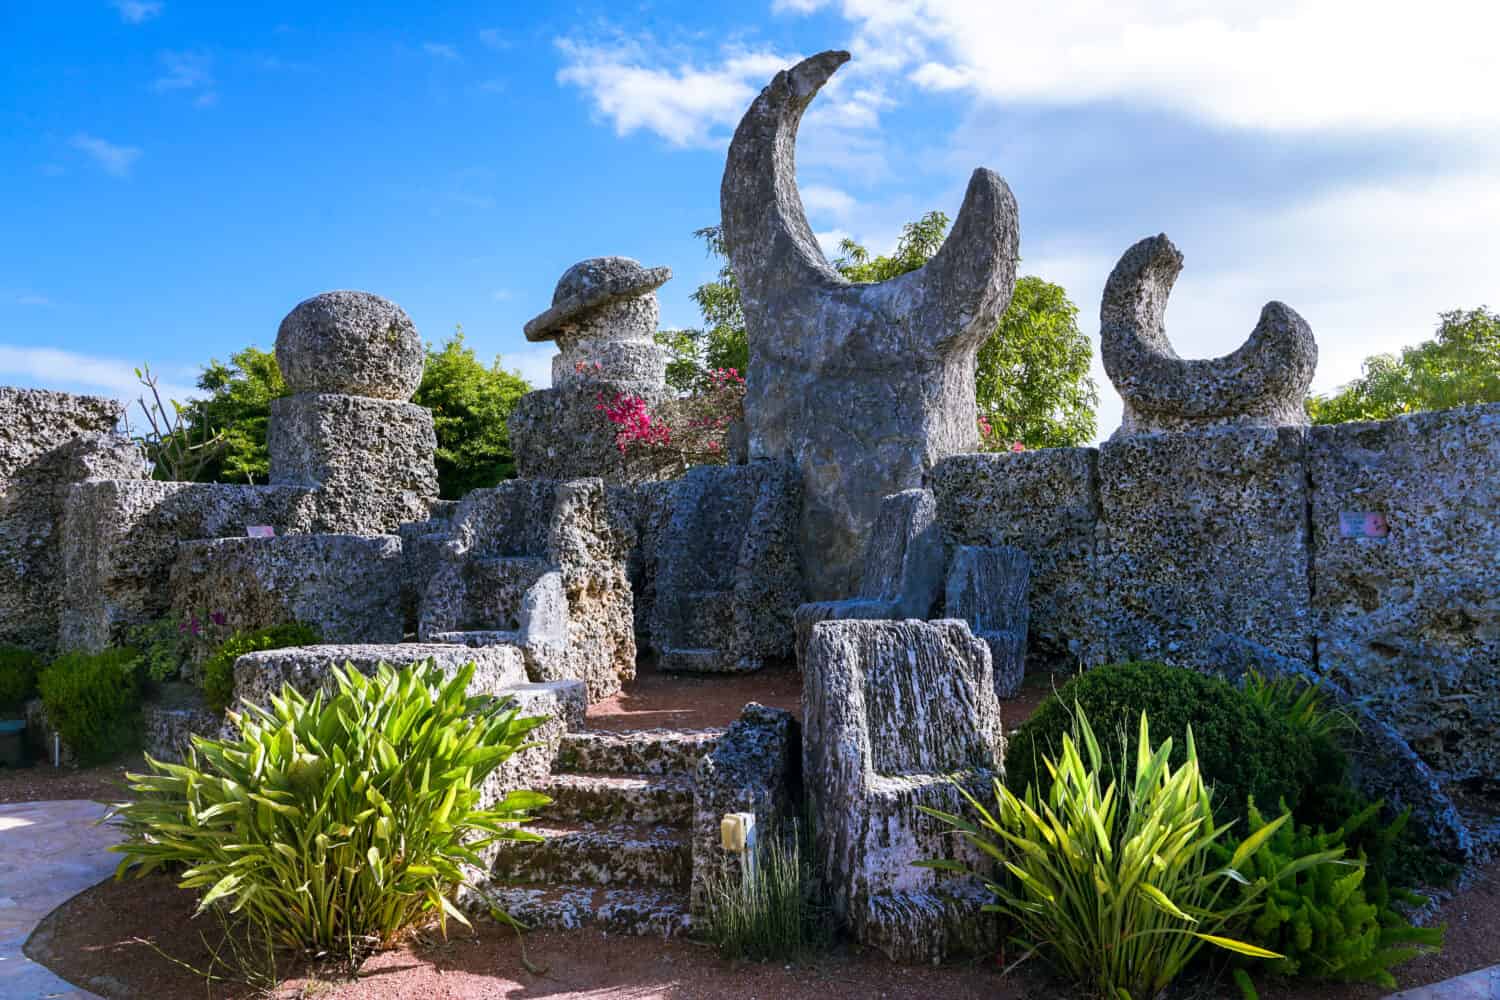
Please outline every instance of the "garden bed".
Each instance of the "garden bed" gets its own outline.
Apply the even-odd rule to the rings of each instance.
[[[547,971],[539,976],[524,969],[515,933],[485,921],[476,936],[454,926],[446,943],[436,934],[370,958],[353,981],[319,977],[305,969],[287,970],[275,997],[317,997],[321,1000],[547,997],[553,1000],[652,997],[850,1000],[869,997],[1016,1000],[1027,997],[1070,995],[1038,966],[1002,977],[994,961],[933,967],[892,965],[877,955],[843,950],[800,965],[724,962],[710,948],[684,940],[606,936],[593,931],[535,933],[526,937],[526,957]],[[110,1000],[206,995],[233,1000],[262,995],[245,985],[218,984],[207,994],[203,979],[165,957],[157,948],[188,965],[207,966],[211,955],[199,933],[217,942],[218,926],[210,917],[192,918],[195,895],[176,889],[168,876],[152,876],[140,881],[106,882],[79,895],[49,916],[26,946],[29,954],[59,975]],[[1449,923],[1448,944],[1442,954],[1418,959],[1395,971],[1403,989],[1434,982],[1500,962],[1500,864],[1491,864],[1440,910],[1439,919]],[[1262,1000],[1373,1000],[1388,992],[1375,987],[1303,983],[1261,989]],[[1210,984],[1183,981],[1175,994],[1184,998],[1233,997],[1237,993],[1227,981]]]

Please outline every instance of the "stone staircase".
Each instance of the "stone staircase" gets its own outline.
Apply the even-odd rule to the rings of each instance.
[[[691,836],[694,770],[720,733],[713,731],[648,730],[624,733],[581,730],[564,735],[551,777],[537,789],[555,800],[526,828],[546,838],[540,843],[501,843],[486,891],[492,900],[530,927],[560,929],[591,926],[619,934],[671,936],[690,929],[689,892],[692,871]]]

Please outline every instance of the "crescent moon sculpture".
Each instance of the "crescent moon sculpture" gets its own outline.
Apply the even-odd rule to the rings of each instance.
[[[855,571],[882,496],[921,485],[923,474],[937,459],[978,446],[974,394],[974,357],[1008,304],[1013,293],[1019,234],[1016,201],[1002,178],[983,167],[973,173],[955,225],[940,251],[923,268],[878,284],[851,284],[827,262],[806,219],[795,177],[795,144],[803,113],[825,83],[850,58],[847,52],[829,50],[779,73],[749,107],[730,144],[721,189],[723,235],[740,290],[749,342],[746,417],[751,457],[789,460],[802,471],[804,491],[801,544],[813,599],[844,597],[854,592]]]
[[[1164,316],[1169,294],[1183,266],[1183,256],[1164,234],[1139,241],[1123,254],[1106,283],[1101,304],[1101,351],[1106,371],[1125,403],[1122,422],[1113,438],[1218,425],[1307,426],[1304,404],[1317,363],[1317,347],[1310,326],[1298,313],[1280,301],[1269,301],[1261,311],[1259,322],[1243,346],[1219,359],[1179,359],[1165,333]]]

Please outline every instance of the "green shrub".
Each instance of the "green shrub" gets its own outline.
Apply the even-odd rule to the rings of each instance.
[[[138,745],[141,729],[139,712],[140,694],[137,650],[127,648],[112,648],[99,653],[68,653],[57,658],[38,676],[38,685],[49,723],[82,763],[91,764],[109,760]]]
[[[0,712],[15,712],[35,693],[37,677],[42,665],[42,658],[33,651],[17,646],[0,646]]]
[[[821,909],[815,905],[815,875],[805,857],[806,844],[796,824],[790,834],[778,831],[761,839],[752,864],[732,875],[721,871],[711,872],[706,882],[707,936],[718,945],[722,957],[733,960],[795,960],[826,945],[830,939]]]
[[[1283,956],[1263,967],[1273,974],[1347,982],[1366,982],[1394,990],[1397,984],[1388,970],[1442,944],[1443,928],[1416,928],[1392,908],[1385,893],[1366,895],[1367,869],[1361,857],[1345,860],[1344,839],[1351,830],[1313,831],[1302,825],[1286,824],[1277,829],[1240,871],[1249,879],[1271,881],[1270,888],[1255,903],[1241,934],[1254,944]],[[1331,855],[1334,860],[1302,869],[1290,877],[1277,877],[1292,861],[1307,855]],[[1253,805],[1250,811],[1250,831],[1252,835],[1268,826]],[[1352,819],[1354,825],[1373,823],[1378,804]],[[1236,976],[1247,998],[1257,996],[1244,973]],[[1234,845],[1226,843],[1220,858],[1227,859]]]
[[[183,646],[183,626],[177,618],[169,617],[130,627],[126,633],[126,645],[139,651],[139,668],[142,672],[142,681],[149,684],[158,684],[170,680],[178,674],[185,658]]]
[[[1310,741],[1284,720],[1223,679],[1152,662],[1129,662],[1095,668],[1067,682],[1038,709],[1008,741],[1005,764],[1008,787],[1019,794],[1045,773],[1039,761],[1061,752],[1062,738],[1072,730],[1072,706],[1081,708],[1100,735],[1105,767],[1116,773],[1128,757],[1131,731],[1141,713],[1148,715],[1154,728],[1179,739],[1189,727],[1195,733],[1202,776],[1213,786],[1218,818],[1226,822],[1246,817],[1248,801],[1297,803],[1317,765]],[[1185,746],[1178,743],[1172,765],[1184,764]]]
[[[395,670],[383,665],[372,679],[347,666],[336,671],[337,693],[307,698],[287,686],[268,709],[248,705],[238,718],[239,738],[220,742],[195,737],[185,765],[148,761],[152,773],[127,775],[138,798],[114,810],[129,837],[114,849],[126,855],[116,874],[145,874],[163,865],[184,865],[180,886],[201,891],[199,911],[220,904],[247,918],[253,930],[281,946],[350,956],[428,919],[466,921],[451,899],[457,887],[467,882],[464,866],[484,867],[479,851],[499,839],[539,839],[515,826],[549,799],[532,791],[513,792],[493,808],[480,808],[481,786],[495,768],[517,751],[542,718],[518,718],[508,702],[466,695],[474,664],[447,679],[428,662]]]
[[[1229,827],[1216,825],[1210,794],[1200,772],[1192,728],[1187,729],[1179,766],[1172,766],[1174,742],[1170,737],[1153,750],[1146,715],[1140,716],[1133,766],[1110,766],[1082,707],[1077,706],[1071,730],[1062,734],[1059,753],[1045,757],[1045,794],[1033,783],[1020,796],[996,781],[997,810],[993,814],[963,790],[979,822],[924,808],[1002,864],[1009,876],[1002,884],[986,883],[998,901],[987,908],[1009,917],[1020,928],[1019,945],[1029,953],[1037,953],[1088,990],[1110,998],[1152,999],[1167,987],[1206,943],[1257,959],[1281,956],[1225,934],[1267,888],[1266,878],[1240,887],[1235,874],[1288,819],[1280,818],[1244,840],[1221,868],[1215,863],[1212,849]],[[1281,877],[1320,860],[1302,857],[1274,876]],[[928,867],[967,872],[955,862],[931,861]]]
[[[321,642],[319,632],[310,626],[297,623],[275,625],[252,631],[238,631],[230,635],[204,662],[201,669],[202,685],[206,702],[213,711],[221,712],[228,708],[233,697],[234,682],[233,669],[235,661],[241,656],[252,652],[314,644]]]
[[[1446,884],[1456,877],[1458,867],[1446,861],[1408,824],[1409,810],[1385,823],[1381,803],[1368,798],[1349,783],[1351,764],[1345,743],[1358,732],[1358,724],[1350,714],[1329,705],[1325,693],[1316,686],[1290,676],[1269,680],[1252,671],[1245,679],[1244,693],[1273,714],[1280,716],[1308,741],[1314,763],[1309,786],[1303,791],[1294,811],[1296,822],[1310,831],[1343,831],[1343,843],[1351,855],[1366,858],[1365,892],[1383,898],[1397,887]]]

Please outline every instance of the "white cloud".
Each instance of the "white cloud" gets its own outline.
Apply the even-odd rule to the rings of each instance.
[[[805,210],[812,216],[826,216],[842,220],[853,214],[857,206],[856,200],[843,190],[825,185],[798,185]]]
[[[53,304],[50,298],[44,295],[28,293],[24,293],[16,296],[15,300],[17,304],[27,306],[49,306]]]
[[[987,99],[1011,103],[1070,104],[1117,101],[1177,111],[1211,123],[1241,128],[1287,130],[1475,129],[1500,124],[1500,103],[1493,99],[1493,40],[1500,31],[1500,6],[1463,0],[1432,0],[1418,12],[1393,0],[1227,0],[1209,5],[1195,0],[1123,0],[1106,6],[1090,0],[1056,0],[1018,12],[1013,5],[934,0],[891,5],[883,0],[845,0],[843,14],[856,25],[855,55],[904,67],[917,85],[937,90],[963,89]]]
[[[0,344],[0,374],[6,381],[65,391],[76,391],[108,395],[128,403],[133,402],[143,391],[134,372],[137,364],[121,360],[87,355],[57,349]],[[201,394],[192,384],[163,381],[159,388],[164,399],[183,401]]]
[[[776,72],[795,63],[797,58],[766,51],[728,50],[719,62],[705,66],[682,61],[667,66],[668,57],[640,42],[623,40],[601,45],[560,38],[556,43],[566,62],[556,78],[561,83],[577,86],[589,96],[596,113],[613,124],[617,134],[624,136],[644,128],[681,147],[722,146],[752,99]]]
[[[431,42],[422,43],[422,48],[427,54],[439,59],[458,62],[461,58],[456,48],[450,44]]]
[[[510,353],[501,353],[500,365],[507,370],[517,370],[536,390],[551,387],[552,367],[552,358],[559,353],[551,344],[534,347],[529,347]]]
[[[212,87],[211,59],[206,53],[189,51],[166,51],[159,54],[165,72],[153,82],[153,88],[160,93],[180,90],[200,90]]]
[[[492,300],[497,302],[510,301],[514,296],[513,290],[508,289],[497,289],[491,293]]]
[[[123,22],[130,24],[141,24],[158,16],[163,12],[164,4],[155,0],[114,0],[112,6],[116,8]]]
[[[68,141],[72,147],[85,153],[107,172],[116,176],[128,176],[134,163],[140,156],[142,151],[138,147],[117,145],[100,138],[84,133],[77,133]]]
[[[789,12],[797,14],[808,14],[828,5],[831,0],[773,0],[772,9],[774,13],[784,13]]]

